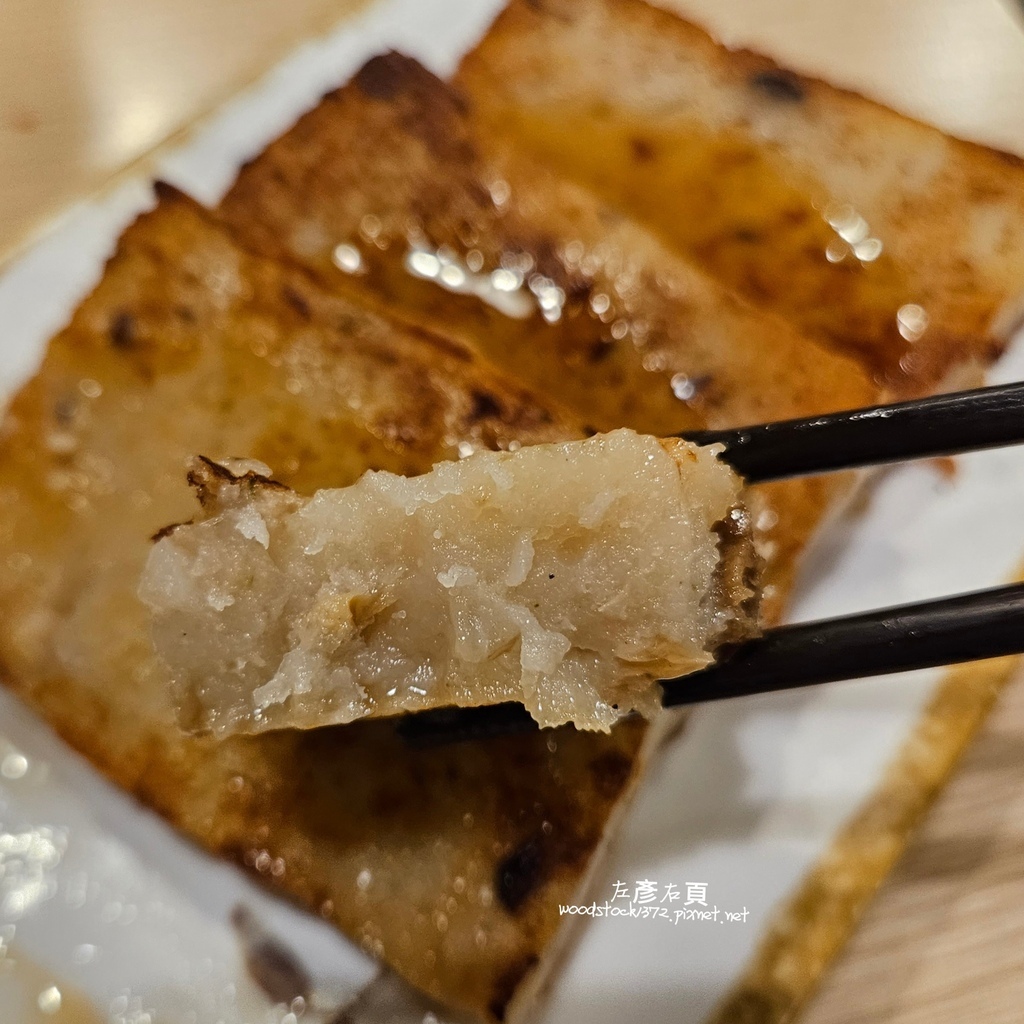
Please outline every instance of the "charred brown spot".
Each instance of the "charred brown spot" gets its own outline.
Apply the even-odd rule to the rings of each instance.
[[[236,183],[237,188],[237,180],[242,179],[248,171],[262,162],[263,154],[264,153],[260,152],[242,162],[238,168]],[[328,100],[337,89],[323,95],[322,100]]]
[[[334,320],[334,325],[340,333],[341,339],[347,342],[353,337],[358,337],[362,324],[361,318],[352,312],[342,311],[337,314]],[[340,339],[334,339],[335,342]]]
[[[713,580],[714,600],[719,607],[734,607],[738,614],[730,618],[716,641],[725,647],[744,640],[757,633],[761,590],[759,584],[763,566],[754,546],[748,512],[737,506],[712,527],[718,539],[719,561]]]
[[[158,200],[162,203],[171,204],[183,201],[187,204],[192,202],[187,196],[176,187],[165,181],[158,179],[153,182],[153,190]]]
[[[495,426],[493,420],[467,421],[469,426],[477,427],[478,438],[484,447],[494,450],[506,447],[508,441],[538,428],[544,428],[555,422],[554,415],[547,409],[534,405],[525,396],[513,395],[505,405],[500,426]]]
[[[499,418],[502,413],[502,409],[496,397],[487,391],[479,390],[473,390],[472,397],[471,419],[476,420],[490,418]]]
[[[1016,154],[1000,150],[993,150],[995,156],[1003,162],[1015,169],[1019,169],[1024,168],[1024,158]]]
[[[239,939],[247,972],[256,984],[272,1002],[290,1004],[297,998],[308,1000],[312,990],[312,979],[293,952],[281,942],[264,930],[250,910],[238,904],[232,911],[231,920]]]
[[[19,110],[11,113],[6,120],[6,125],[11,131],[28,135],[33,133],[40,127],[42,120],[39,114],[31,110]]]
[[[595,365],[600,363],[607,359],[612,353],[613,346],[609,341],[603,340],[597,340],[588,347],[586,358],[591,365]]]
[[[517,990],[527,976],[536,966],[539,958],[534,954],[529,954],[510,964],[498,977],[495,981],[492,990],[492,998],[488,1005],[488,1010],[497,1021],[505,1021],[508,1007]]]
[[[654,159],[655,151],[653,144],[651,141],[642,137],[633,137],[630,141],[630,148],[635,162],[640,163],[647,163]]]
[[[618,751],[612,750],[598,756],[591,761],[589,767],[590,776],[595,789],[603,798],[613,799],[619,795],[629,778],[632,768],[632,760]]]
[[[804,205],[791,206],[781,212],[780,217],[780,222],[792,228],[798,227],[806,223],[813,215],[811,209]]]
[[[464,97],[449,85],[443,82],[415,60],[395,51],[391,51],[371,58],[360,70],[353,79],[353,83],[366,97],[382,101],[393,101],[402,96],[413,97],[424,116],[428,116],[438,108],[444,106],[465,112],[468,108]],[[344,100],[346,91],[344,87],[335,94],[337,99]]]
[[[475,358],[471,349],[461,342],[415,324],[410,323],[402,325],[405,334],[419,341],[427,343],[430,347],[440,354],[454,359],[461,363],[472,363]]]
[[[516,913],[542,882],[548,866],[548,860],[542,847],[541,836],[532,836],[518,846],[498,865],[496,873],[496,890],[503,905],[512,913]]]
[[[113,316],[109,329],[109,337],[114,348],[125,349],[131,348],[136,339],[136,324],[134,316],[130,312],[122,311]]]
[[[195,520],[188,520],[190,521],[170,524],[160,529],[150,538],[154,544],[165,538],[170,536],[180,527],[192,525]]]
[[[76,398],[72,397],[64,397],[57,401],[54,406],[54,417],[57,423],[63,426],[68,426],[74,421],[78,407],[78,402]]]
[[[309,320],[311,316],[311,311],[310,306],[306,298],[293,288],[289,286],[285,286],[282,290],[282,296],[287,305],[295,311],[300,316],[304,319]]]
[[[402,91],[402,83],[407,59],[394,52],[390,52],[372,57],[355,75],[353,82],[368,98],[386,100],[392,99]]]
[[[287,486],[278,481],[250,470],[240,476],[234,474],[226,467],[205,456],[199,455],[195,459],[187,474],[187,482],[194,488],[201,506],[205,508],[216,498],[221,484],[244,484],[252,491],[261,488],[285,491],[290,490]]]
[[[547,18],[565,24],[572,24],[575,19],[577,5],[575,0],[556,2],[549,0],[525,0],[527,6],[540,13]]]
[[[750,84],[753,89],[772,99],[782,102],[793,103],[798,103],[806,100],[806,89],[798,76],[791,72],[781,69],[770,69],[755,74],[750,80]]]
[[[226,467],[203,455],[198,455],[197,459],[201,466],[191,469],[188,475],[189,482],[197,486],[204,483],[208,483],[212,480],[233,481],[237,478]]]
[[[566,305],[577,311],[582,306],[587,306],[594,291],[594,284],[579,276],[573,276],[559,283],[566,293]]]
[[[528,245],[524,246],[517,255],[531,257],[536,271],[549,278],[557,285],[566,291],[567,299],[570,295],[576,281],[571,280],[560,254],[559,246],[554,239],[544,236],[539,236],[530,240]]]

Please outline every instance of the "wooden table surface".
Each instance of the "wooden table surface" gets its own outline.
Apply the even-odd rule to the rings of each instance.
[[[265,69],[300,39],[333,23],[358,4],[358,0],[68,0],[5,0],[0,38],[0,253],[13,251],[72,200],[93,192]],[[1024,687],[1023,677],[1005,691],[1000,704],[802,1019],[804,1024],[1007,1022],[1024,1019]],[[1024,154],[1024,25],[1006,0],[729,0],[661,0],[704,21],[737,44],[761,46],[800,68],[855,88],[959,134]]]
[[[1019,674],[1006,689],[946,787],[919,828],[895,871],[885,881],[860,925],[800,1018],[800,1024],[1013,1024],[1024,1019],[1024,674]]]

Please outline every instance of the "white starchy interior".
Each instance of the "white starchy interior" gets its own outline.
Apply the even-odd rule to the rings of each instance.
[[[518,699],[543,726],[573,722],[580,728],[605,729],[629,709],[652,710],[659,706],[654,680],[686,673],[709,663],[717,641],[744,616],[717,584],[721,557],[717,525],[735,512],[742,483],[713,451],[621,430],[584,441],[527,447],[518,452],[480,452],[415,478],[370,471],[351,487],[301,497],[250,468],[242,477],[204,462],[195,470],[206,518],[173,529],[152,548],[139,593],[152,610],[154,646],[171,671],[183,727],[225,734],[284,727],[305,728],[446,705],[471,706]]]

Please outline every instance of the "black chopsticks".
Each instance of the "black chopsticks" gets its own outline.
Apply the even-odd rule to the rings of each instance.
[[[718,660],[706,669],[661,683],[663,707],[675,707],[813,686],[830,682],[885,675],[1024,653],[1024,583],[1005,586],[931,601],[886,608],[844,617],[776,627],[761,636],[718,652]],[[398,733],[412,745],[429,746],[536,730],[537,726],[523,706],[514,702],[475,708],[445,708],[404,716],[397,725]]]
[[[401,738],[413,747],[427,747],[445,745],[455,742],[491,739],[498,737],[538,731],[540,727],[522,704],[510,702],[469,708],[461,707],[445,707],[403,715],[396,718],[396,731]]]
[[[1024,653],[1024,584],[1015,584],[942,599],[887,608],[849,616],[773,628],[757,638],[720,652],[716,663],[696,673],[663,682],[663,706],[669,707],[798,688],[847,679],[890,674]]]
[[[662,682],[662,704],[667,708],[794,689],[868,676],[883,676],[1024,653],[1024,583],[950,597],[772,629],[753,640],[719,651],[718,662],[706,669]],[[413,745],[426,746],[533,731],[539,727],[519,703],[502,703],[483,708],[445,708],[402,717],[397,724],[398,733]]]
[[[686,433],[680,436],[699,445],[724,444],[723,456],[750,484],[922,458],[937,457],[1024,443],[1024,382],[942,395],[894,404],[735,429]]]
[[[1024,653],[1024,583],[833,619],[776,627],[757,638],[719,652],[716,663],[699,672],[662,682],[664,707],[672,707],[797,688],[874,675],[882,675]],[[730,430],[706,431],[680,435],[698,445],[723,444],[723,456],[750,484],[916,459],[946,456],[1024,443],[1024,383],[1013,383],[874,407]],[[536,724],[522,705],[508,703],[476,708],[443,708],[401,717],[396,729],[412,745],[427,746],[535,730]]]

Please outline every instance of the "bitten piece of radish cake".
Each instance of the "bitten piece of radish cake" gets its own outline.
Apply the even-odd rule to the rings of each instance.
[[[438,707],[521,701],[540,725],[604,730],[631,709],[650,713],[660,705],[656,681],[707,666],[720,643],[754,633],[757,598],[755,562],[738,476],[709,449],[620,430],[582,441],[526,447],[517,452],[479,452],[415,478],[370,471],[352,486],[304,497],[271,480],[264,466],[197,459],[190,474],[203,510],[198,520],[163,530],[149,556],[139,594],[152,611],[154,644],[171,673],[182,728],[224,734],[280,728],[308,728]]]

